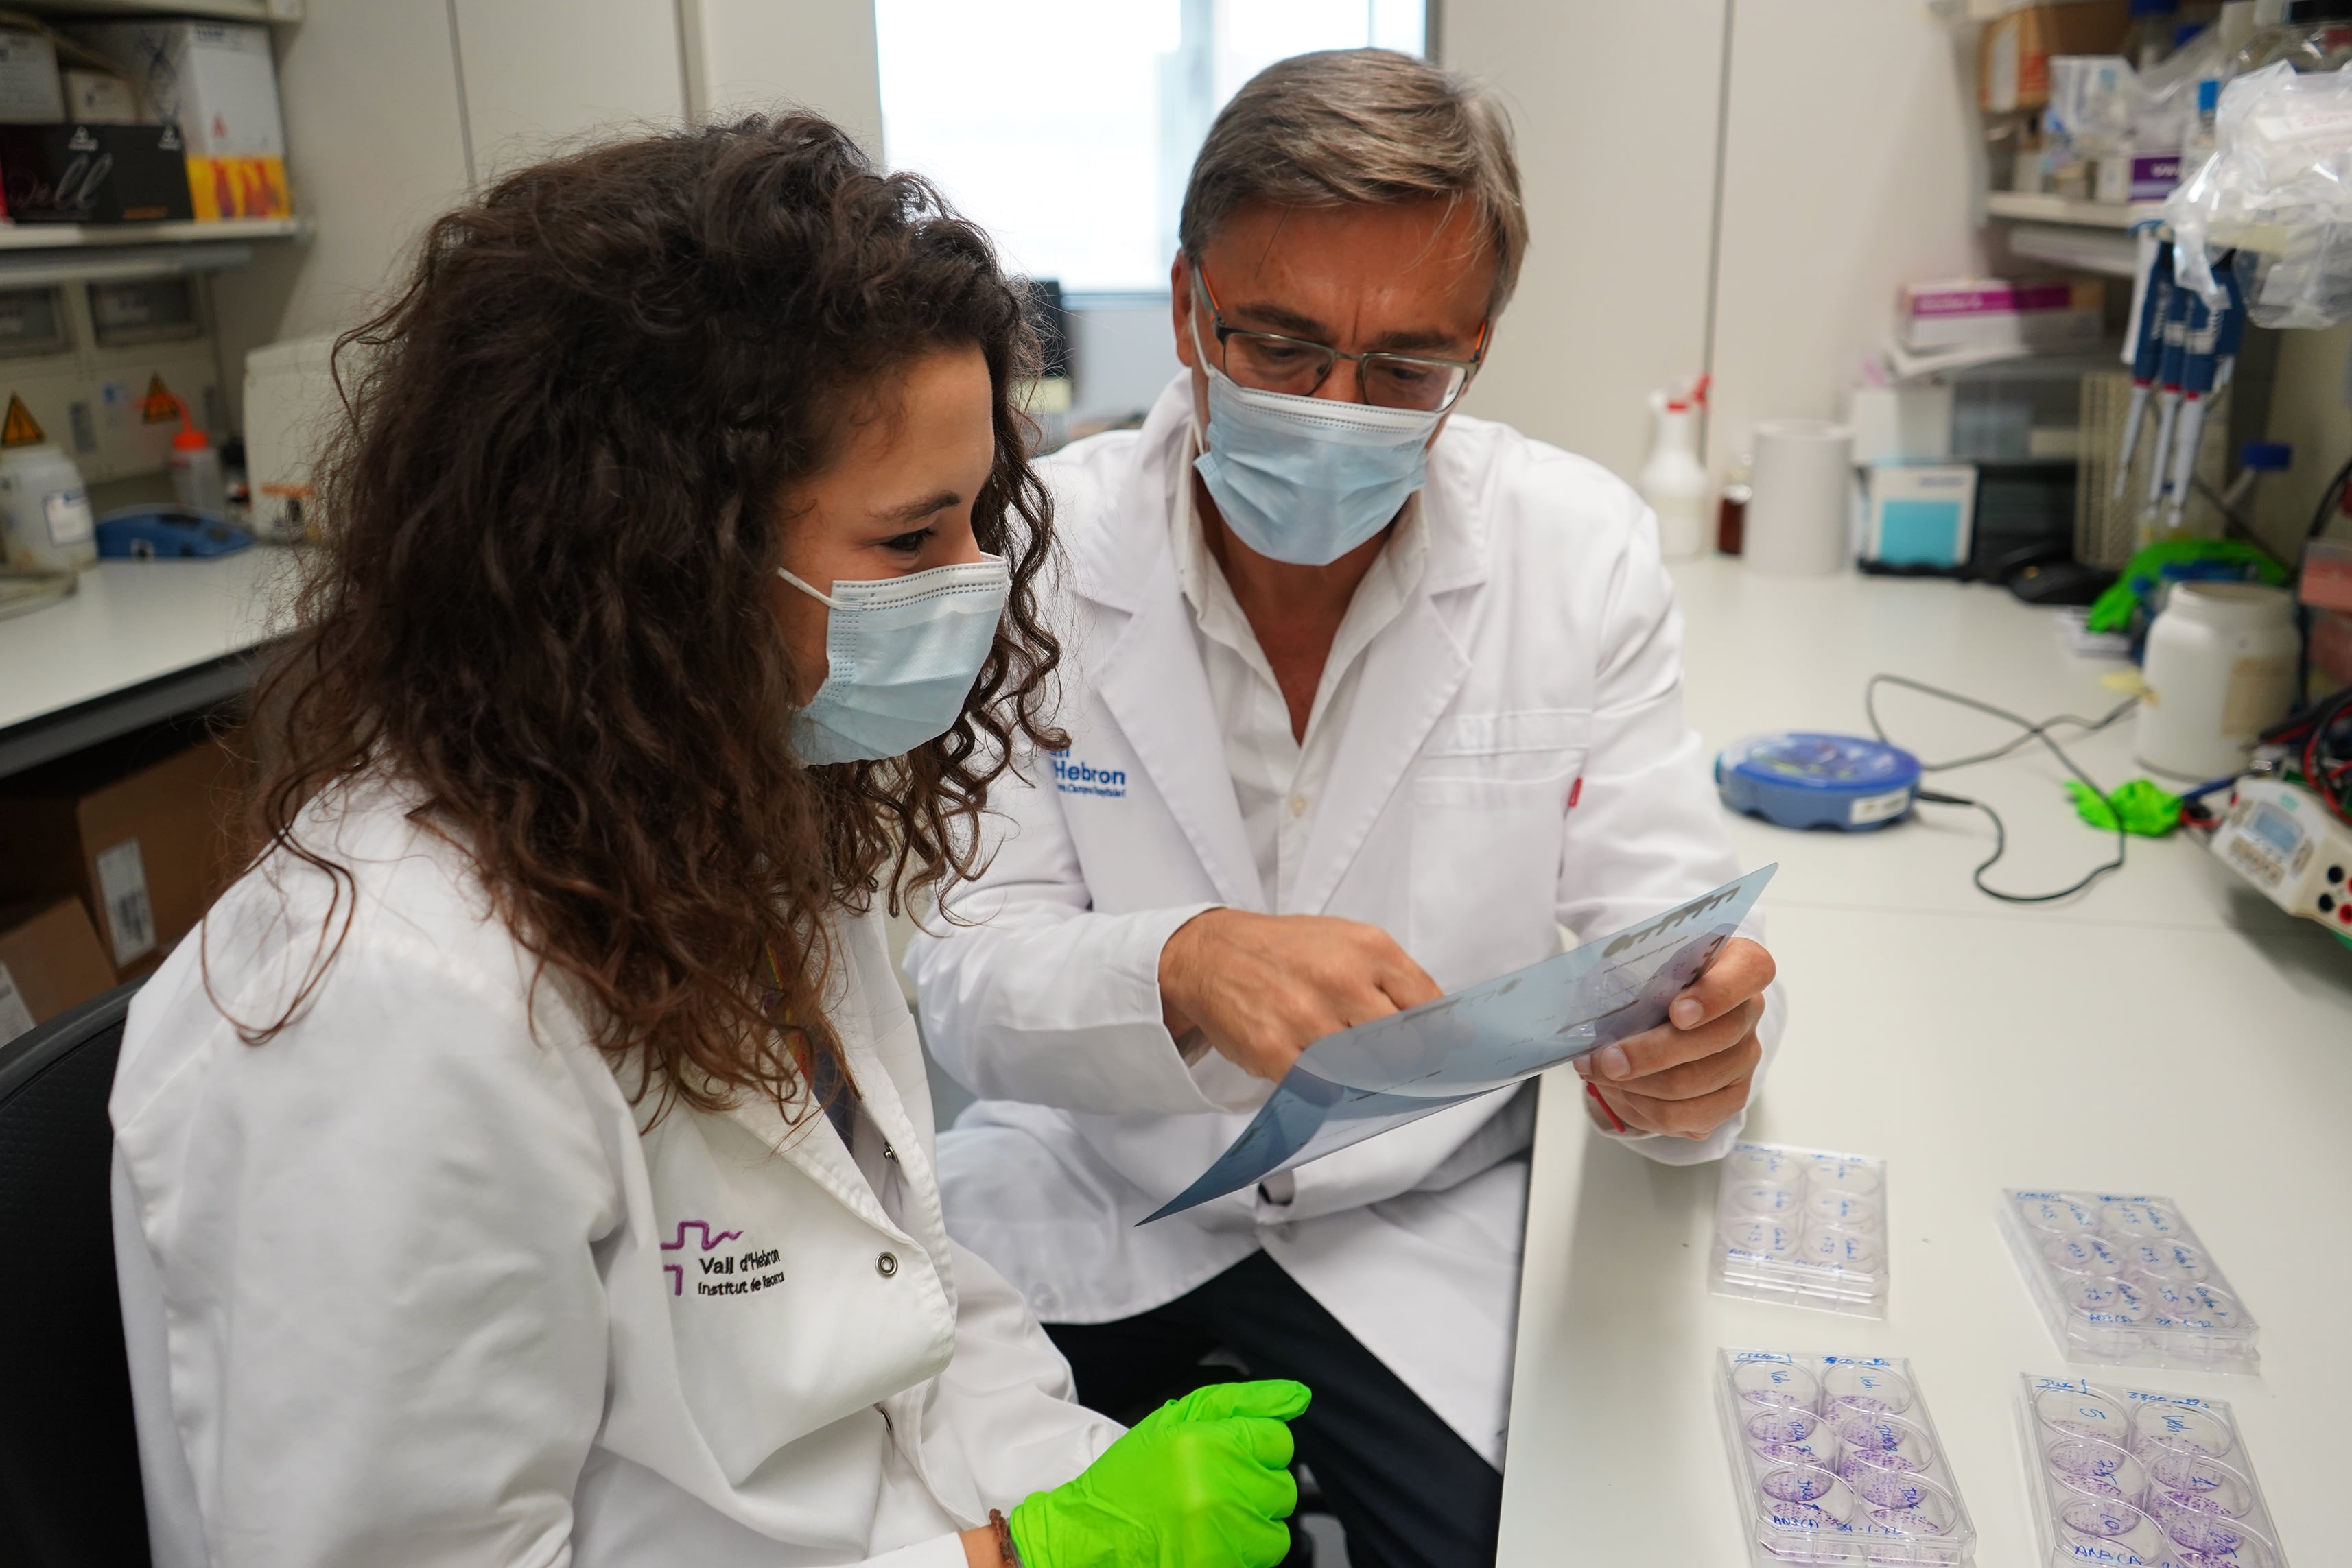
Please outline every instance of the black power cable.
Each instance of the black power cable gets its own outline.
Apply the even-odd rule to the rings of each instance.
[[[2074,777],[2104,800],[2106,793],[2062,747],[2049,732],[2062,727],[2077,728],[2086,735],[2099,733],[2118,722],[2137,706],[2137,697],[2128,699],[2095,720],[2065,714],[2037,722],[1987,702],[1903,676],[1883,673],[1873,675],[1864,688],[1865,713],[1876,739],[1885,744],[1894,745],[1875,710],[1875,695],[1881,685],[1894,685],[1975,710],[2016,726],[2021,732],[2014,739],[1992,750],[1939,762],[1921,762],[1922,773],[1941,772],[2002,758],[2038,739]],[[2117,819],[2116,855],[2063,889],[2042,894],[2014,894],[1993,888],[1984,882],[1984,874],[2006,854],[2006,827],[1993,807],[1972,798],[1921,789],[1916,798],[1922,802],[1973,808],[1984,813],[1994,828],[1997,843],[1992,854],[1974,868],[1970,879],[1979,891],[1996,900],[2016,904],[2051,903],[2070,898],[2125,864],[2128,835]]]

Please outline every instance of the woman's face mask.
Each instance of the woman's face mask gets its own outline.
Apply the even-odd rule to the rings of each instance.
[[[949,565],[877,581],[835,581],[829,596],[779,566],[778,577],[827,607],[827,678],[793,719],[792,742],[795,756],[810,767],[900,756],[947,732],[955,724],[990,653],[1010,591],[1009,570],[1003,557],[984,556],[978,561]]]

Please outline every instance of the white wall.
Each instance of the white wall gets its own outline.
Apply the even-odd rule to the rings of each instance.
[[[1640,465],[1650,439],[1646,392],[1696,374],[1703,368],[1726,0],[1444,0],[1440,46],[1444,63],[1484,79],[1503,96],[1514,119],[1533,240],[1517,295],[1465,411],[1504,419],[1631,475]]]
[[[875,25],[872,0],[804,0],[793,5],[772,0],[677,0],[688,51],[689,86],[698,120],[714,120],[789,105],[815,109],[849,131],[872,155],[882,155],[882,128]]]
[[[549,152],[554,145],[597,133],[678,125],[685,115],[685,73],[676,0],[452,0],[476,183],[486,183]]]
[[[1982,265],[1973,222],[1975,124],[1948,27],[1916,0],[1733,0],[1733,41],[1725,125],[1722,215],[1711,370],[1715,377],[1707,458],[1717,472],[1745,450],[1757,418],[1839,416],[1862,356],[1886,342],[1900,283],[1965,274]]]
[[[1948,30],[1917,0],[1444,0],[1444,61],[1479,76],[1504,94],[1516,118],[1534,240],[1525,276],[1489,368],[1467,406],[1592,456],[1630,478],[1648,449],[1647,392],[1706,369],[1715,376],[1707,455],[1718,473],[1760,416],[1836,413],[1861,353],[1883,340],[1901,281],[1968,270],[1976,264],[1971,123]]]
[[[251,348],[281,339],[343,329],[365,319],[426,225],[484,182],[553,148],[605,133],[681,123],[691,105],[698,118],[791,102],[830,114],[878,153],[880,117],[870,0],[308,0],[306,20],[274,29],[297,207],[316,223],[316,239],[304,245],[257,246],[255,266],[215,281],[225,385],[240,402],[243,359]]]

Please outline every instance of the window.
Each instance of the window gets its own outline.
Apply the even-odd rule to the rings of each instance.
[[[1425,44],[1425,4],[1419,0],[880,0],[876,8],[886,155],[889,163],[929,175],[961,210],[994,235],[1010,267],[1079,294],[1165,292],[1184,182],[1207,125],[1234,91],[1267,63],[1306,50],[1374,45],[1420,54]]]

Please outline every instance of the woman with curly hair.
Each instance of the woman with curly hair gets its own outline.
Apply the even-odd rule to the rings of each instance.
[[[152,1532],[158,1563],[1269,1564],[1283,1555],[1297,1384],[1227,1385],[1166,1406],[1126,1435],[1071,1402],[1068,1372],[1012,1289],[941,1227],[924,1066],[884,948],[884,909],[973,871],[973,825],[1009,757],[1055,744],[1046,696],[1058,650],[1035,604],[1053,539],[1014,398],[1035,347],[986,240],[915,179],[881,174],[826,121],[789,116],[611,144],[521,172],[433,225],[404,292],[341,346],[348,413],[323,474],[329,534],[254,709],[266,768],[250,868],[134,1001],[114,1089],[116,1236]]]

